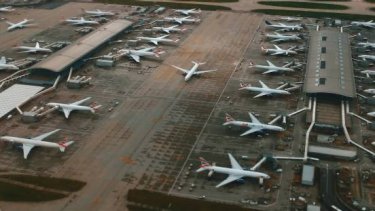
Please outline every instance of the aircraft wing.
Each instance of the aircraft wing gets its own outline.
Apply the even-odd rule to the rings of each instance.
[[[87,97],[87,98],[80,100],[70,104],[71,105],[79,105],[91,99],[91,97]]]
[[[32,49],[28,50],[18,52],[20,53],[34,53],[38,50]]]
[[[268,60],[265,62],[267,62],[269,66],[274,67],[276,66]]]
[[[150,42],[156,45],[158,45],[158,41],[154,40],[150,40]]]
[[[282,50],[280,47],[274,44],[274,47],[278,50]]]
[[[195,75],[198,75],[210,72],[218,71],[216,69],[214,70],[209,70],[201,71],[197,71],[193,74]]]
[[[242,176],[238,175],[229,175],[226,179],[216,186],[216,188],[218,188],[232,182],[242,178]]]
[[[6,22],[7,24],[11,26],[16,25],[14,23],[7,21]]]
[[[261,131],[263,129],[256,127],[252,127],[252,128],[245,132],[240,135],[241,136],[249,135],[250,134]]]
[[[155,49],[155,47],[148,47],[150,48],[145,48],[138,51],[142,52],[147,52],[151,50]]]
[[[130,57],[134,60],[139,63],[140,61],[140,56],[134,54],[130,54]]]
[[[37,140],[41,141],[47,137],[50,136],[55,133],[61,130],[59,129],[57,129],[50,132],[46,133],[45,133],[39,136],[32,138],[33,140]]]
[[[243,169],[235,159],[229,152],[228,155],[231,163],[232,169],[234,169],[243,170]]]
[[[279,42],[284,41],[287,39],[283,38],[278,38],[271,41],[272,42]]]
[[[186,75],[188,72],[188,70],[184,69],[174,65],[170,65],[173,67],[185,73]]]
[[[161,30],[167,33],[170,33],[170,30],[165,28],[164,28]]]
[[[276,52],[269,55],[281,55],[285,53],[286,52],[278,51],[280,52]]]
[[[73,110],[70,108],[65,107],[61,107],[64,114],[67,119],[68,119],[69,116],[71,111]]]
[[[277,72],[279,71],[275,69],[270,69],[266,71],[261,74],[267,74]]]
[[[27,159],[28,155],[29,154],[31,150],[35,145],[31,144],[23,144],[22,146],[24,155],[24,159]]]
[[[249,115],[251,119],[252,123],[256,123],[261,124],[261,122],[250,112],[248,112]]]
[[[263,83],[260,79],[259,82],[261,84],[262,88],[268,88],[269,90],[269,88],[265,83],[264,85],[264,81]]]
[[[261,92],[261,93],[253,97],[253,98],[257,98],[268,95],[269,94],[265,92]]]

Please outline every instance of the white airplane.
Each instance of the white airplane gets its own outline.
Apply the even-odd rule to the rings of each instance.
[[[282,31],[280,32],[291,31],[298,31],[303,29],[303,26],[300,24],[293,25],[289,25],[281,23],[273,24],[266,20],[265,22],[267,27],[273,28],[277,30],[275,31]]]
[[[216,188],[218,188],[232,182],[240,180],[244,177],[260,178],[259,179],[259,183],[261,184],[263,183],[263,179],[270,179],[270,176],[264,173],[255,171],[256,169],[253,167],[249,169],[251,170],[244,170],[234,158],[230,153],[228,153],[229,159],[231,163],[231,167],[230,168],[217,166],[213,163],[212,165],[208,163],[205,159],[201,157],[199,158],[201,162],[200,168],[195,171],[197,172],[201,172],[206,170],[209,171],[208,176],[210,177],[215,172],[219,173],[228,174],[228,177],[223,181],[217,185],[216,184]]]
[[[37,41],[35,47],[25,46],[19,46],[15,47],[15,49],[22,50],[24,50],[19,52],[21,53],[35,53],[40,52],[51,53],[52,51],[51,49],[47,48],[40,47],[39,41],[38,43]]]
[[[254,98],[262,97],[262,96],[279,94],[280,95],[290,95],[290,92],[289,92],[285,90],[280,89],[280,87],[279,87],[275,89],[270,88],[260,80],[259,79],[259,83],[260,83],[262,87],[256,87],[249,85],[251,84],[246,85],[242,83],[240,84],[241,88],[238,90],[245,90],[257,92],[261,92],[259,94],[253,97]]]
[[[164,36],[156,37],[157,38],[149,37],[137,37],[138,40],[142,40],[147,41],[156,45],[158,45],[159,42],[174,43],[176,43],[180,40],[178,39],[174,40],[170,39],[165,39],[170,35],[162,35]]]
[[[56,129],[56,130],[49,132],[33,138],[24,138],[9,136],[4,136],[0,137],[1,140],[11,142],[17,143],[21,143],[23,149],[24,159],[28,159],[27,158],[31,150],[32,149],[36,146],[48,147],[53,148],[57,148],[62,152],[64,152],[66,148],[70,145],[74,143],[74,141],[63,141],[58,143],[43,141],[45,138],[59,131],[60,131],[60,129]]]
[[[370,61],[375,61],[375,55],[360,55],[357,57],[362,58],[363,61],[372,60]]]
[[[264,53],[272,55],[272,56],[277,55],[294,55],[298,53],[292,49],[294,49],[297,47],[295,46],[291,47],[287,49],[283,49],[278,46],[274,44],[275,49],[267,49],[262,46],[261,47],[262,52],[264,52]]]
[[[165,27],[153,27],[152,30],[155,31],[161,31],[169,34],[171,32],[182,32],[186,31],[186,28],[178,28],[177,29],[178,25],[173,25],[175,26]]]
[[[294,41],[301,40],[301,35],[292,34],[288,35],[289,34],[285,35],[275,32],[272,34],[268,34],[268,32],[265,36],[270,39],[272,39],[271,42],[277,42],[290,41]]]
[[[25,19],[17,23],[13,23],[8,21],[5,22],[10,26],[8,28],[7,26],[7,31],[13,31],[11,30],[19,29],[30,26],[34,26],[36,24],[31,24],[29,23],[33,21],[34,20],[29,19]]]
[[[247,122],[241,121],[236,120],[228,114],[226,114],[225,123],[222,124],[225,126],[230,125],[243,127],[250,128],[250,129],[240,135],[241,136],[243,136],[251,134],[256,132],[260,132],[264,130],[281,131],[285,131],[285,129],[279,126],[268,124],[261,123],[251,112],[248,112],[249,115],[251,119],[251,122]]]
[[[294,72],[294,69],[290,68],[290,66],[294,63],[293,61],[288,63],[283,66],[277,66],[272,63],[268,60],[265,61],[268,63],[268,66],[264,65],[255,65],[251,63],[250,66],[250,68],[253,67],[261,69],[265,69],[267,71],[265,71],[261,74],[266,74],[280,72]]]
[[[8,12],[15,11],[15,9],[10,6],[6,6],[8,7],[2,7],[0,8],[0,12]]]
[[[184,15],[197,14],[201,13],[201,11],[199,8],[198,10],[194,8],[195,9],[179,9],[173,10],[177,13],[179,13]]]
[[[375,111],[367,113],[368,116],[375,117]]]
[[[86,19],[82,17],[79,19],[71,19],[73,18],[65,19],[64,21],[71,24],[72,25],[98,25],[99,23],[100,22],[90,20],[86,20]]]
[[[133,59],[135,61],[139,63],[140,61],[140,57],[147,56],[153,56],[158,57],[162,54],[166,52],[162,51],[150,51],[156,48],[154,47],[149,47],[151,48],[146,48],[138,50],[124,49],[119,50],[118,53],[121,55],[126,55]]]
[[[375,43],[365,42],[359,42],[358,45],[365,48],[375,48]]]
[[[0,60],[0,70],[8,69],[9,70],[19,70],[19,68],[15,65],[11,64],[7,64],[6,59],[3,55]]]
[[[352,21],[351,24],[353,26],[362,26],[368,28],[375,28],[375,22],[372,21],[374,20],[371,20],[366,22],[358,21]]]
[[[115,15],[115,13],[108,11],[103,11],[99,9],[95,9],[97,10],[84,10],[85,13],[95,17],[107,16],[111,16]]]
[[[366,89],[362,91],[369,94],[373,94],[374,95],[373,98],[375,95],[375,89]]]
[[[197,71],[197,70],[199,66],[205,64],[205,61],[204,63],[200,63],[193,61],[191,62],[194,64],[192,68],[188,69],[184,69],[180,67],[174,65],[170,65],[173,67],[183,72],[185,77],[184,78],[185,82],[186,81],[190,80],[191,77],[195,75],[198,75],[210,72],[218,71],[217,70],[213,70]]]
[[[300,21],[302,20],[302,18],[292,17],[280,17],[279,20],[288,21],[286,22]]]
[[[190,18],[190,16],[186,16],[188,17],[166,17],[163,19],[171,22],[175,22],[179,24],[183,24],[184,22],[189,23],[193,23],[201,21],[199,20],[201,19]]]
[[[97,109],[101,107],[101,105],[95,106],[82,106],[81,104],[92,98],[90,97],[88,97],[84,99],[73,103],[68,104],[58,103],[47,103],[48,107],[49,106],[55,107],[63,111],[64,114],[66,119],[68,119],[70,114],[73,110],[85,111],[89,111],[94,114],[95,113]]]
[[[365,70],[361,71],[362,74],[366,74],[366,78],[367,76],[368,78],[372,75],[375,75],[375,70]]]

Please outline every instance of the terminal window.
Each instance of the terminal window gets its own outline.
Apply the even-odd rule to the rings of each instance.
[[[327,39],[326,35],[325,37],[324,35],[322,38],[322,41],[326,41]]]
[[[326,79],[327,78],[319,78],[319,85],[325,85]]]
[[[325,69],[326,67],[326,62],[325,61],[321,61],[320,67],[321,69]]]
[[[326,53],[326,47],[322,47],[321,49],[321,53]]]

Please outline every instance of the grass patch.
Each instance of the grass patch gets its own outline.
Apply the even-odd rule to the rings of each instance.
[[[147,1],[127,0],[95,0],[95,2],[113,4],[129,5],[138,6],[158,6],[156,5],[177,9],[182,9],[199,8],[203,10],[231,10],[231,8],[223,6],[211,5],[198,4],[178,3],[167,2]]]
[[[370,10],[375,12],[375,7],[371,7]]]
[[[284,1],[261,1],[257,4],[272,6],[285,7],[299,8],[314,9],[318,9],[337,10],[344,10],[349,9],[349,7],[341,5],[332,4],[324,3],[316,3],[304,2]]]
[[[23,201],[36,202],[54,200],[66,197],[66,195],[62,194],[43,191],[32,189],[16,185],[3,182],[0,181],[0,200],[5,201]]]
[[[167,210],[190,211],[192,210],[197,211],[205,211],[209,210],[222,211],[234,210],[239,211],[255,211],[255,209],[240,207],[241,206],[226,203],[214,202],[207,200],[200,200],[189,198],[185,198],[164,194],[166,193],[147,191],[149,190],[142,190],[132,189],[128,191],[128,196],[127,198],[129,202],[127,206],[128,206],[129,210],[146,210],[144,205],[147,205],[148,210]]]
[[[352,0],[308,0],[310,1],[325,2],[349,2]]]
[[[79,190],[83,188],[84,187],[86,183],[80,181],[68,179],[55,178],[38,176],[24,175],[1,175],[1,178],[5,178],[11,180],[19,182],[31,184],[43,187],[48,188],[64,191],[74,192]]]
[[[375,15],[368,15],[348,14],[337,13],[323,12],[301,11],[287,10],[267,9],[258,9],[256,10],[252,10],[252,12],[262,13],[263,14],[274,15],[289,16],[292,14],[295,16],[309,17],[314,18],[332,18],[346,20],[371,20],[375,19]]]
[[[223,3],[233,2],[237,2],[240,0],[175,0],[178,1],[182,1],[180,2],[186,1],[201,2],[208,2]]]
[[[375,3],[375,0],[363,0],[366,2],[371,3]]]

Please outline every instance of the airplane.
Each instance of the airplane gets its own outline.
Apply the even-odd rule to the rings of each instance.
[[[375,89],[366,89],[362,91],[369,94],[373,94],[374,95],[373,98],[375,95]]]
[[[228,114],[226,114],[225,123],[223,123],[223,127],[224,126],[230,125],[243,127],[250,128],[250,129],[240,135],[241,136],[243,136],[251,134],[256,132],[260,132],[264,130],[281,131],[285,131],[285,129],[279,126],[268,124],[261,123],[251,112],[248,112],[249,115],[251,119],[251,122],[247,122],[241,121],[236,120]]]
[[[29,23],[33,21],[32,19],[25,19],[17,23],[13,23],[8,21],[5,22],[10,26],[8,28],[7,26],[7,31],[11,31],[17,29],[19,29],[30,26],[34,26],[36,24],[31,24]]]
[[[56,103],[50,102],[52,103],[47,103],[47,106],[51,106],[59,109],[63,111],[64,114],[66,119],[68,119],[70,114],[73,110],[88,111],[89,111],[94,114],[95,113],[97,109],[101,107],[101,105],[95,106],[82,106],[81,104],[92,98],[90,97],[88,97],[84,99],[73,103],[67,104],[60,103]]]
[[[240,84],[241,88],[238,90],[247,90],[251,91],[260,92],[259,94],[253,97],[254,98],[262,97],[262,96],[278,94],[283,95],[290,95],[290,92],[289,92],[285,90],[281,90],[280,87],[279,87],[275,89],[270,88],[260,80],[259,79],[259,83],[260,83],[262,87],[256,87],[249,85],[251,84],[246,85],[242,83]]]
[[[358,45],[365,48],[375,48],[375,43],[365,42],[359,42]]]
[[[375,28],[375,22],[372,21],[374,20],[371,20],[366,22],[360,21],[352,21],[351,24],[353,26],[362,26],[368,28]]]
[[[375,117],[375,111],[367,113],[368,116]]]
[[[302,25],[300,24],[293,25],[289,25],[281,23],[273,24],[266,20],[265,23],[267,24],[265,25],[271,28],[275,28],[277,30],[274,30],[278,32],[281,31],[279,32],[292,31],[298,31],[303,29]]]
[[[361,71],[362,74],[366,74],[366,78],[367,76],[368,78],[372,75],[375,75],[375,70],[365,70]]]
[[[180,67],[174,65],[170,65],[173,67],[183,72],[185,76],[184,79],[186,81],[190,80],[191,77],[195,75],[198,75],[210,72],[218,71],[217,70],[213,70],[197,71],[197,70],[199,66],[205,64],[205,61],[204,63],[200,63],[193,61],[191,62],[195,65],[189,69],[184,69]]]
[[[11,64],[7,64],[6,59],[3,55],[0,60],[0,70],[8,69],[11,70],[19,70],[19,68],[15,65]]]
[[[201,157],[199,158],[201,163],[200,168],[195,171],[197,172],[201,172],[206,170],[209,171],[208,176],[210,177],[215,172],[219,173],[228,174],[228,177],[216,186],[216,188],[223,186],[232,182],[240,180],[244,177],[248,177],[257,178],[259,179],[259,183],[261,184],[263,183],[263,179],[270,179],[270,176],[264,173],[256,171],[256,166],[253,167],[248,170],[244,170],[230,153],[228,153],[229,159],[231,163],[231,167],[230,168],[217,166],[213,163],[214,164],[211,164]]]
[[[44,48],[40,47],[39,41],[38,43],[37,41],[35,47],[25,46],[18,46],[14,48],[20,50],[25,50],[20,52],[21,53],[31,53],[44,52],[51,53],[52,51],[52,50],[48,48]]]
[[[86,19],[82,17],[79,19],[71,19],[73,18],[65,19],[64,21],[71,24],[72,25],[98,25],[99,23],[100,22],[90,20],[86,20]]]
[[[36,146],[48,147],[53,148],[57,148],[62,152],[64,152],[66,148],[70,145],[74,143],[74,141],[62,141],[58,143],[43,141],[43,139],[44,139],[61,130],[57,129],[52,131],[33,138],[25,138],[9,136],[4,136],[0,137],[0,140],[17,143],[21,143],[23,149],[24,159],[28,159],[27,158],[31,150],[32,149]]]
[[[179,9],[173,10],[177,13],[179,13],[184,15],[197,14],[201,13],[201,11],[199,8],[198,10],[194,8],[195,9]]]
[[[270,39],[272,39],[271,42],[275,42],[290,41],[294,41],[301,40],[301,35],[292,34],[288,35],[278,34],[280,33],[274,32],[274,34],[268,34],[268,32],[265,36]]]
[[[363,62],[364,61],[370,60],[375,61],[375,55],[360,55],[357,57],[362,58]]]
[[[297,47],[295,46],[291,47],[287,49],[283,49],[278,46],[274,44],[275,49],[267,49],[262,46],[261,45],[261,49],[264,53],[272,55],[272,56],[277,55],[294,55],[298,53],[292,49],[294,49]]]
[[[174,26],[166,27],[153,27],[152,30],[155,31],[161,31],[169,34],[171,32],[182,32],[186,31],[186,28],[175,28],[179,26],[177,25],[172,25]]]
[[[158,45],[159,42],[176,43],[180,40],[178,39],[174,40],[170,39],[165,39],[170,35],[162,35],[164,36],[156,37],[157,38],[149,37],[137,37],[138,40],[143,40],[148,41],[156,45]]]
[[[277,66],[272,63],[268,60],[265,61],[268,63],[268,66],[264,65],[255,65],[252,63],[251,62],[250,67],[256,67],[254,68],[264,69],[268,71],[265,71],[261,74],[266,74],[278,72],[294,72],[294,69],[293,69],[289,67],[295,63],[293,61],[288,63],[283,66]]]
[[[115,13],[108,11],[103,11],[99,9],[95,9],[97,10],[84,10],[85,13],[95,17],[106,16],[111,16],[115,15]]]
[[[10,6],[6,6],[8,7],[2,7],[0,8],[0,12],[8,12],[15,11],[15,9]]]
[[[288,21],[286,22],[300,21],[302,20],[302,18],[292,17],[280,17],[279,20]]]
[[[140,57],[145,56],[153,56],[158,57],[162,54],[166,52],[162,51],[150,51],[156,48],[154,47],[149,47],[151,48],[146,48],[138,50],[124,49],[119,50],[118,53],[121,55],[126,55],[130,57],[135,61],[138,63],[140,62]]]
[[[163,19],[171,22],[175,22],[179,24],[183,24],[184,22],[191,23],[199,22],[201,20],[199,19],[190,18],[190,16],[186,16],[188,17],[166,17]]]

